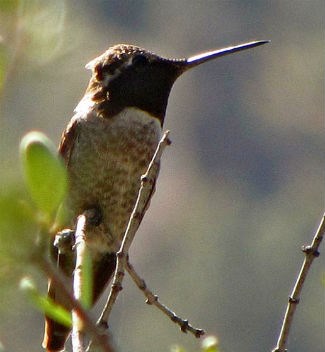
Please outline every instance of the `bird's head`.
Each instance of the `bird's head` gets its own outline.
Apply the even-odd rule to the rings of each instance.
[[[126,107],[135,107],[143,110],[160,119],[161,123],[163,123],[168,99],[171,88],[178,77],[184,72],[203,63],[219,57],[258,46],[267,43],[267,41],[256,41],[235,46],[203,53],[188,58],[178,59],[174,59],[164,58],[137,46],[122,44],[116,45],[110,48],[101,55],[88,63],[85,68],[92,70],[92,76],[85,95],[95,103],[99,112],[105,117],[109,117],[114,115],[122,110]]]

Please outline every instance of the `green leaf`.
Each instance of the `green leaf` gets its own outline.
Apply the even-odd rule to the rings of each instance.
[[[205,338],[204,339],[202,342],[202,352],[219,352],[218,343],[218,339],[214,336],[209,336]]]
[[[65,309],[61,306],[57,305],[53,300],[46,296],[39,294],[33,282],[30,278],[25,277],[21,280],[20,287],[28,296],[31,300],[36,308],[37,308],[47,315],[47,316],[65,326],[70,327],[72,326],[72,320],[70,312]]]
[[[65,196],[67,188],[67,178],[66,169],[58,155],[54,146],[50,139],[42,133],[34,131],[25,135],[22,140],[20,146],[20,151],[25,179],[29,192],[33,200],[41,212],[46,216],[48,221],[52,217]]]

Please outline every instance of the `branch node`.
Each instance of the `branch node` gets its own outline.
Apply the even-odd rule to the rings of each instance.
[[[146,290],[147,286],[144,280],[142,279],[140,283],[139,284],[139,289],[143,291]]]
[[[179,321],[178,317],[174,314],[171,316],[170,315],[170,319],[174,322],[175,322],[175,323]]]
[[[185,333],[187,333],[189,325],[189,324],[188,320],[183,320],[183,321],[180,326],[181,331]]]
[[[156,295],[151,295],[150,298],[149,296],[145,302],[146,304],[150,305],[155,304],[158,300],[158,296]]]
[[[201,329],[197,329],[195,335],[196,338],[199,338],[205,334],[205,331]]]
[[[123,286],[119,283],[115,283],[117,284],[112,284],[111,289],[116,292],[119,292],[123,290]]]
[[[119,250],[116,254],[116,257],[119,259],[123,259],[125,257],[125,253],[123,251]]]
[[[296,298],[289,296],[289,303],[294,304],[299,304],[300,299],[298,298]]]
[[[133,215],[133,217],[134,219],[139,221],[140,219],[141,221],[142,216],[142,212],[138,211],[135,211]]]
[[[313,248],[311,245],[303,245],[301,249],[302,249],[303,252],[307,255],[313,255],[315,257],[319,257],[320,254],[318,250]]]
[[[148,174],[145,174],[141,176],[141,182],[143,183],[147,183],[149,180],[148,176],[146,175]]]
[[[105,321],[101,320],[101,321],[97,323],[98,328],[104,331],[108,329],[109,327],[108,323],[106,322],[108,321]]]

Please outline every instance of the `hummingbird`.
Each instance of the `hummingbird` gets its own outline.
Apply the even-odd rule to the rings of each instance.
[[[116,255],[121,243],[140,188],[141,177],[146,171],[161,138],[169,94],[176,79],[185,72],[208,61],[265,44],[267,40],[260,40],[202,53],[184,59],[167,59],[134,45],[122,44],[115,45],[88,63],[86,68],[91,70],[92,74],[85,94],[75,109],[75,113],[62,135],[59,150],[67,168],[69,186],[67,204],[72,228],[78,216],[88,209],[97,209],[100,219],[87,227],[87,243],[93,263],[93,298],[94,304],[103,291],[114,273],[116,262]],[[56,352],[64,350],[65,343],[70,333],[70,329],[45,316],[45,329],[43,345],[47,352]],[[51,246],[51,256],[65,275],[71,287],[75,259],[72,251],[66,253],[60,252],[54,242]],[[56,303],[70,309],[50,279],[48,294]],[[155,192],[155,185],[153,185],[151,195]]]

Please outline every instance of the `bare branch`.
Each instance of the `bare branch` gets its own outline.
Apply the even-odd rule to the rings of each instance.
[[[99,329],[93,322],[79,302],[75,299],[69,288],[66,286],[64,278],[54,265],[46,258],[42,256],[34,256],[32,259],[44,273],[48,277],[53,281],[57,288],[64,297],[67,302],[73,309],[82,321],[85,330],[89,333],[91,337],[98,346],[101,346],[101,350],[107,352],[114,352],[108,341],[106,336],[101,335]]]
[[[271,352],[283,352],[287,351],[286,349],[287,341],[292,323],[295,311],[300,299],[300,295],[306,278],[312,263],[315,258],[319,256],[318,248],[323,238],[325,231],[325,215],[324,213],[319,226],[315,234],[311,245],[302,247],[302,250],[305,254],[305,258],[296,282],[292,292],[289,299],[284,318],[281,329],[276,348]]]
[[[170,140],[168,138],[169,131],[166,131],[160,141],[153,157],[148,167],[146,174],[141,177],[141,184],[136,202],[127,227],[119,252],[117,254],[117,261],[116,268],[111,290],[108,299],[101,315],[97,323],[100,327],[107,327],[108,323],[108,319],[113,306],[119,293],[122,288],[122,283],[125,271],[127,260],[128,252],[137,230],[147,209],[148,203],[150,199],[155,182],[158,176],[159,168],[159,162],[162,154],[165,147],[170,144]]]
[[[85,231],[87,219],[86,216],[86,212],[78,217],[75,234],[75,241],[76,261],[74,273],[73,287],[73,291],[75,299],[80,302],[82,298],[82,276],[84,259],[86,255],[87,250],[85,238]],[[82,320],[75,310],[73,310],[72,313],[73,328],[72,329],[72,346],[74,352],[85,352],[84,340],[83,327],[83,322]]]
[[[141,278],[139,276],[132,265],[127,261],[126,269],[135,283],[145,296],[147,298],[146,303],[151,305],[151,304],[155,306],[166,315],[174,322],[180,326],[181,331],[185,333],[189,332],[193,334],[194,336],[198,338],[205,334],[204,330],[196,328],[189,324],[189,322],[179,317],[171,310],[166,306],[160,302],[158,296],[154,295],[150,289],[147,286],[144,280]]]
[[[37,247],[31,257],[31,261],[40,268],[43,273],[51,280],[64,299],[64,300],[69,307],[72,307],[73,323],[73,329],[76,329],[74,325],[78,323],[78,330],[88,332],[90,336],[100,351],[109,352],[114,352],[114,351],[109,342],[107,336],[101,334],[100,330],[97,326],[91,319],[86,311],[81,304],[79,300],[82,290],[82,281],[81,277],[82,263],[85,252],[85,231],[86,221],[91,220],[93,215],[93,210],[89,209],[79,216],[76,226],[76,231],[69,230],[61,231],[69,234],[64,237],[58,236],[56,245],[58,246],[59,250],[71,251],[71,245],[75,244],[77,254],[76,263],[76,274],[74,278],[74,289],[76,289],[76,293],[72,292],[69,284],[68,286],[67,280],[63,273],[44,255],[46,246],[46,235],[41,236]],[[85,350],[78,347],[77,351],[81,352]],[[82,342],[78,344],[82,347]],[[71,233],[73,233],[73,241],[72,238]],[[82,336],[78,336],[79,340]]]

